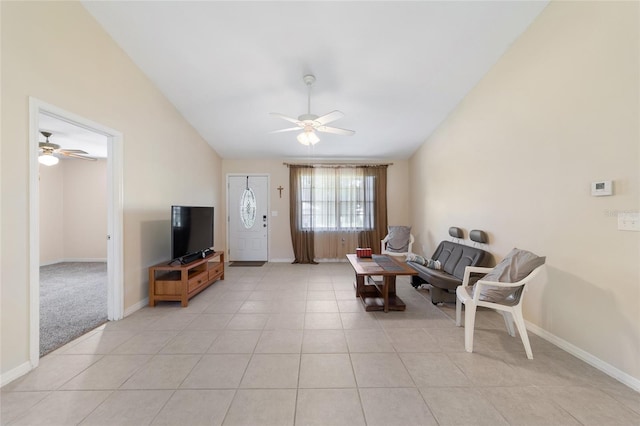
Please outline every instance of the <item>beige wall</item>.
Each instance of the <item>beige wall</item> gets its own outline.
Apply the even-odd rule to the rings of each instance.
[[[229,160],[225,159],[222,163],[222,187],[224,200],[226,200],[226,174],[247,173],[270,175],[270,186],[269,190],[270,202],[270,215],[273,210],[279,212],[277,217],[270,216],[269,250],[269,261],[293,261],[289,220],[289,170],[284,164],[284,160]],[[388,169],[388,216],[389,224],[407,224],[409,220],[408,160],[392,160],[388,163],[394,163]],[[215,234],[216,244],[216,250],[227,250],[227,230],[225,224],[225,228]],[[284,188],[281,199],[276,188],[280,186]],[[224,206],[221,212],[226,218],[226,201],[223,201]],[[291,143],[297,143],[294,138]],[[383,160],[377,162],[388,162]]]
[[[64,186],[64,259],[106,259],[107,255],[107,162],[104,158],[95,162],[91,162],[79,160],[64,160]]]
[[[59,163],[57,166],[39,166],[39,179],[40,191],[39,196],[40,210],[39,221],[40,235],[40,265],[46,265],[59,262],[64,258],[64,211],[63,192],[64,180],[63,165]]]
[[[78,160],[63,160],[54,166],[40,166],[40,266],[63,261],[92,260],[107,260],[107,245],[106,241],[107,227],[107,160],[101,159],[94,162]]]
[[[170,257],[169,214],[171,204],[219,205],[221,159],[194,130],[93,19],[78,2],[1,2],[2,60],[1,77],[2,108],[1,209],[2,232],[1,249],[1,365],[0,372],[4,375],[29,361],[29,141],[29,95],[123,133],[124,169],[124,272],[125,310],[135,308],[147,295],[147,267]]]
[[[486,230],[490,236],[489,250],[499,260],[514,246],[547,256],[549,275],[548,284],[532,286],[525,299],[525,320],[585,352],[640,381],[640,232],[617,231],[617,219],[611,212],[639,210],[639,49],[638,2],[552,2],[410,161],[413,224],[418,228],[416,249],[430,255],[438,241],[447,238],[448,226]],[[603,179],[614,180],[615,196],[591,197],[590,182]]]

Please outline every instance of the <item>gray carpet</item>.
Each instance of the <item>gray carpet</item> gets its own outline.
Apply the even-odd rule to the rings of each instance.
[[[107,264],[102,262],[67,262],[40,267],[40,357],[58,348],[107,321]]]

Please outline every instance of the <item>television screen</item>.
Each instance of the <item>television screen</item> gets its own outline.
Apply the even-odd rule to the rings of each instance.
[[[171,223],[172,260],[213,247],[214,243],[214,207],[177,206],[172,206]]]

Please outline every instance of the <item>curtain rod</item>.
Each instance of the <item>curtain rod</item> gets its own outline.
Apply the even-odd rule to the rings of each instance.
[[[328,168],[349,167],[369,167],[392,166],[394,163],[376,163],[372,164],[364,163],[289,163],[285,162],[282,164],[288,167],[293,166],[303,166],[315,168],[320,168],[324,167]]]

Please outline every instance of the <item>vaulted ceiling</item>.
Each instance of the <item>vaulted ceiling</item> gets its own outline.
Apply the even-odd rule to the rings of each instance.
[[[334,158],[357,159],[408,158],[429,136],[546,6],[547,1],[391,1],[379,2],[357,1],[259,1],[255,2],[207,1],[199,2],[163,1],[83,1],[84,6],[212,147],[224,158]],[[311,148],[296,142],[298,132],[270,133],[275,130],[292,127],[291,123],[268,114],[275,111],[295,118],[307,112],[307,88],[303,80],[304,74],[314,74],[317,80],[312,88],[311,111],[319,116],[337,109],[346,115],[330,125],[355,130],[353,137],[319,133],[320,142]]]

